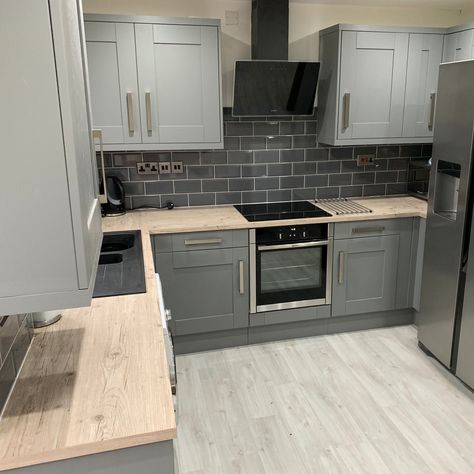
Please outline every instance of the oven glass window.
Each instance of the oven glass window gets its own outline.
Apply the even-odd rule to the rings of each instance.
[[[257,306],[310,300],[326,298],[326,278],[327,246],[316,246],[312,247],[275,250],[259,250],[257,254]]]

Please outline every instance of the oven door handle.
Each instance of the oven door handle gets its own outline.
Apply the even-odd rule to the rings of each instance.
[[[258,251],[282,250],[287,249],[295,249],[302,248],[317,247],[326,246],[330,243],[326,239],[325,241],[309,242],[294,243],[288,244],[264,245],[258,246]]]

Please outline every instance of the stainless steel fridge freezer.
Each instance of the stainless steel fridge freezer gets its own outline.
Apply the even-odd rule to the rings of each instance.
[[[474,109],[474,60],[442,64],[440,68],[435,118],[432,164],[431,169],[420,312],[418,320],[418,338],[421,346],[435,357],[468,385],[474,388],[474,229],[472,229],[474,194],[473,173]]]

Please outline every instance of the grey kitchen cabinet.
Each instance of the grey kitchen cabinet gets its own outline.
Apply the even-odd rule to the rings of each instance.
[[[339,114],[341,118],[338,130],[338,140],[388,138],[401,136],[403,123],[403,108],[405,87],[406,65],[409,35],[405,33],[377,32],[364,31],[343,31],[341,43],[341,65],[339,95]]]
[[[213,149],[223,147],[223,128],[221,91],[220,24],[219,20],[153,17],[134,17],[103,15],[85,15],[94,127],[103,129],[105,138],[105,150]]]
[[[404,106],[403,137],[433,137],[435,103],[437,90],[439,66],[442,61],[444,36],[440,34],[409,34],[409,40],[407,69],[406,78],[406,85]]]
[[[412,143],[431,142],[431,105],[437,82],[437,69],[441,56],[444,29],[428,28],[407,28],[373,27],[353,25],[336,25],[320,32],[320,55],[321,67],[318,91],[318,126],[319,142],[331,145],[346,145],[404,143],[409,136]]]
[[[13,314],[88,305],[91,300],[102,236],[96,162],[90,125],[90,116],[85,66],[85,49],[80,0],[19,0],[0,3],[0,17],[2,21],[0,32],[0,62],[2,66],[0,135],[3,157],[11,157],[0,173],[0,201],[2,205],[2,230],[0,234],[0,314]]]
[[[85,28],[93,127],[102,130],[104,144],[125,143],[141,143],[142,139],[138,98],[138,81],[136,71],[135,36],[134,25],[130,23],[92,22],[85,22]]]
[[[413,218],[344,223],[335,225],[333,272],[332,317],[410,308],[410,283],[411,261],[413,250]]]
[[[445,37],[443,56],[443,62],[448,62],[472,59],[474,59],[474,25],[467,25],[465,26],[452,28]]]
[[[249,323],[249,286],[248,243],[246,231],[229,231],[216,233],[219,237],[212,236],[212,233],[194,233],[155,237],[155,268],[162,281],[165,304],[172,314],[171,327],[174,335],[178,336],[247,327]],[[171,243],[177,249],[181,240],[190,246],[188,250],[168,251]],[[243,244],[241,247],[232,246],[232,242]]]

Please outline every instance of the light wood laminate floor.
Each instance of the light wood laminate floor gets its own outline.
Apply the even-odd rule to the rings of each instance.
[[[177,357],[179,410],[176,461],[180,474],[343,473],[474,473],[474,396],[462,384],[417,347],[416,330],[413,326],[400,327],[292,340],[181,356]]]

